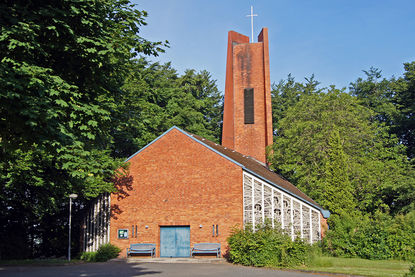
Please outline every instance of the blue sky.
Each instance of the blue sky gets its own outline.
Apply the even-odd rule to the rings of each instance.
[[[250,37],[251,31],[250,18],[246,17],[250,12],[250,6],[254,5],[254,13],[259,14],[254,20],[254,32],[255,40],[262,27],[269,27],[271,84],[285,78],[290,73],[299,81],[314,74],[323,87],[334,84],[338,87],[348,87],[349,83],[364,75],[362,70],[367,70],[372,66],[381,69],[385,77],[400,76],[403,72],[403,62],[415,61],[415,0],[221,0],[133,0],[137,5],[137,9],[148,11],[147,25],[141,29],[141,34],[144,38],[155,41],[168,40],[170,45],[166,52],[151,60],[163,62],[172,61],[172,66],[181,73],[187,69],[208,70],[217,81],[219,91],[224,91],[226,64],[227,31],[234,30]]]

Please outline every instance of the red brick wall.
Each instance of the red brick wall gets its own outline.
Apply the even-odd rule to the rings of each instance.
[[[222,133],[222,145],[229,148],[234,149],[234,86],[233,77],[234,73],[233,68],[233,43],[249,43],[249,39],[248,37],[233,31],[229,31],[228,34],[227,62],[226,67],[225,97],[224,102],[223,128]]]
[[[205,242],[220,242],[224,253],[227,245],[226,240],[230,233],[232,227],[236,225],[242,226],[243,214],[242,169],[238,166],[188,137],[176,129],[172,130],[130,160],[130,174],[133,178],[132,183],[132,190],[126,192],[130,195],[120,200],[114,193],[111,197],[111,206],[120,209],[111,219],[110,241],[122,249],[121,256],[125,256],[127,247],[132,243],[157,243],[157,256],[160,256],[160,226],[173,225],[190,225],[190,233],[191,247],[194,243]],[[117,229],[129,229],[130,238],[126,240],[117,239]],[[219,237],[212,237],[212,224],[219,224]],[[138,225],[138,238],[131,238],[131,225]]]
[[[243,154],[251,156],[262,162],[266,163],[266,146],[272,144],[272,117],[270,87],[269,64],[268,35],[267,29],[265,27],[261,32],[258,38],[259,43],[247,43],[247,38],[234,32],[229,32],[228,45],[228,50],[227,71],[225,93],[224,123],[223,128],[222,145],[233,149]],[[244,124],[244,88],[254,88],[254,124]]]

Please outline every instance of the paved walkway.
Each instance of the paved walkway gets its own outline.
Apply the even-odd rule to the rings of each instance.
[[[301,272],[274,270],[270,269],[236,266],[225,262],[213,263],[184,263],[184,261],[174,263],[158,262],[146,262],[118,260],[104,263],[95,263],[77,264],[58,266],[21,266],[17,267],[11,266],[0,267],[0,276],[15,277],[29,276],[32,277],[96,277],[100,276],[107,277],[117,277],[121,276],[130,277],[142,276],[167,277],[202,276],[249,277],[253,276],[258,277],[303,277],[326,276],[340,276],[338,275],[305,273]]]
[[[131,257],[126,260],[127,263],[227,263],[225,259],[223,258],[137,258]],[[126,261],[123,259],[115,259],[112,261]]]

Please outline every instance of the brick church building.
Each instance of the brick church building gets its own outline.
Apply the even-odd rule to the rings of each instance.
[[[84,230],[84,251],[94,251],[103,243],[110,242],[122,249],[121,256],[126,256],[126,248],[133,243],[156,243],[156,257],[189,257],[191,248],[196,243],[221,243],[222,254],[226,252],[227,240],[233,227],[262,224],[267,218],[272,219],[272,224],[279,224],[294,238],[298,236],[312,243],[320,240],[327,226],[326,219],[330,213],[282,177],[268,169],[266,162],[266,150],[273,140],[269,62],[268,32],[265,27],[259,35],[257,43],[250,42],[248,37],[232,31],[228,35],[228,44],[222,146],[174,126],[125,161],[130,163],[128,181],[123,191],[97,198],[85,219]]]

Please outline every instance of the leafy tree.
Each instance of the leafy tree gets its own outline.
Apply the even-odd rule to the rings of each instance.
[[[408,150],[408,157],[415,158],[415,61],[410,63],[405,63],[404,66],[405,71],[404,76],[396,80],[394,84],[393,88],[395,92],[394,102],[397,108],[398,112],[395,129],[393,130],[398,136],[402,142],[402,143],[406,145]]]
[[[219,141],[220,133],[220,124],[222,104],[222,98],[216,86],[215,82],[207,71],[197,73],[193,70],[187,70],[182,77],[172,68],[170,63],[162,65],[155,63],[150,63],[142,57],[134,63],[127,80],[116,98],[118,102],[114,115],[118,123],[113,133],[114,140],[113,147],[113,154],[118,157],[127,157],[153,140],[158,136],[174,125],[196,134],[215,141]]]
[[[375,112],[374,118],[379,121],[391,126],[395,125],[395,119],[397,115],[397,110],[393,100],[394,94],[392,87],[394,80],[389,80],[385,78],[382,79],[381,70],[372,67],[367,71],[362,71],[366,74],[366,79],[360,78],[350,84],[350,94],[357,97],[361,102],[361,104],[371,109]]]
[[[193,70],[187,70],[184,75],[178,79],[178,86],[183,89],[186,94],[193,96],[191,107],[199,114],[195,118],[200,118],[199,121],[187,126],[186,130],[202,136],[216,142],[219,142],[221,135],[221,124],[223,108],[223,99],[216,85],[216,81],[211,79],[210,73],[205,70],[197,73]],[[180,125],[184,127],[187,125]]]
[[[372,120],[374,113],[369,109],[359,104],[357,99],[332,87],[327,93],[315,94],[304,96],[293,106],[287,109],[284,118],[280,120],[278,133],[273,148],[273,153],[270,159],[272,166],[318,202],[324,203],[325,207],[337,213],[350,210],[354,205],[361,211],[371,212],[381,209],[390,209],[395,212],[411,207],[410,199],[414,196],[410,194],[403,196],[398,190],[410,191],[414,189],[415,179],[413,173],[413,169],[404,155],[405,148],[399,144],[397,139],[389,135],[387,127]]]
[[[271,93],[273,124],[273,129],[278,130],[279,123],[281,119],[285,117],[285,114],[288,109],[296,104],[300,99],[302,95],[307,95],[319,93],[323,90],[318,87],[320,83],[315,79],[314,74],[310,77],[305,79],[306,83],[296,82],[294,78],[290,73],[286,80],[282,80],[277,84],[273,83]]]
[[[346,159],[341,138],[338,130],[335,126],[328,138],[327,147],[327,157],[324,166],[324,172],[322,178],[323,188],[325,196],[320,204],[324,206],[331,207],[331,211],[338,214],[349,213],[353,211],[356,205],[353,200],[353,188],[348,176]]]
[[[371,109],[375,112],[374,119],[386,124],[392,128],[389,129],[391,134],[396,134],[399,139],[407,148],[407,154],[409,158],[415,157],[415,115],[415,62],[404,64],[405,73],[403,77],[387,79],[383,78],[379,69],[372,68],[368,71],[363,71],[366,75],[366,79],[359,78],[350,85],[350,93],[360,99],[362,104]]]
[[[47,255],[64,253],[62,240],[66,240],[64,230],[67,213],[67,195],[74,192],[80,195],[78,203],[114,188],[110,179],[120,162],[111,158],[109,148],[112,139],[110,133],[112,126],[111,113],[116,103],[115,95],[129,71],[130,61],[139,53],[156,55],[163,45],[148,41],[138,35],[140,26],[144,25],[146,13],[134,9],[128,0],[32,1],[10,0],[0,2],[0,152],[0,198],[1,220],[0,235],[3,239],[0,245],[0,258],[27,257],[41,253]]]

